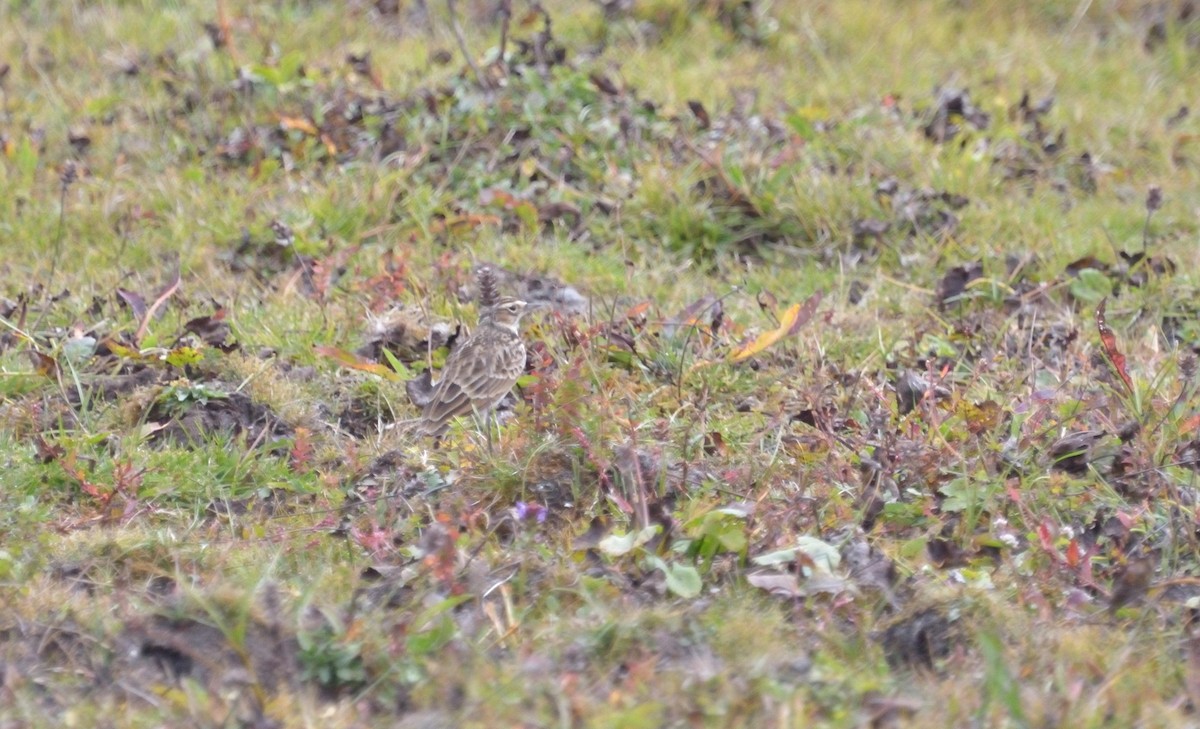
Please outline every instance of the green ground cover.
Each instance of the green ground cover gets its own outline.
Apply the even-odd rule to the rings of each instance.
[[[1200,261],[1200,14],[1191,2],[835,2],[699,0],[496,2],[0,0],[0,726],[445,727],[1194,726],[1200,696],[1198,268]],[[544,305],[524,322],[530,361],[492,442],[465,419],[439,444],[412,435],[410,390],[437,369],[477,316],[475,271],[497,269],[504,292]]]

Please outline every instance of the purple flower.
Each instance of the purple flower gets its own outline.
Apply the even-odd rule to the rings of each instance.
[[[532,517],[540,524],[544,523],[548,515],[548,511],[544,505],[519,501],[514,505],[513,514],[518,521],[524,521]]]

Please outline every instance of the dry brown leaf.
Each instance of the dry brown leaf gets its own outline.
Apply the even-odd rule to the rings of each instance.
[[[1118,348],[1115,335],[1107,323],[1105,316],[1107,297],[1102,299],[1095,313],[1096,323],[1105,352],[1117,373],[1125,385],[1127,391],[1132,392],[1133,386],[1131,379],[1126,370],[1126,358]]]

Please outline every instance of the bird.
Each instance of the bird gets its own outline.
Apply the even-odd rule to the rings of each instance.
[[[519,323],[528,306],[527,302],[509,296],[495,296],[486,296],[478,325],[468,339],[452,351],[433,390],[431,398],[423,407],[419,425],[422,434],[440,437],[448,428],[451,420],[460,415],[474,414],[483,417],[486,425],[493,410],[511,390],[525,369],[526,351],[519,330]],[[488,437],[490,447],[491,431],[489,424]]]

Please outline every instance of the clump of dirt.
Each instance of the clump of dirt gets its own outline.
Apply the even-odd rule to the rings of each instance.
[[[961,622],[955,614],[957,608],[952,604],[916,606],[892,618],[873,636],[882,647],[888,663],[894,667],[935,668],[956,649],[963,649],[968,640]]]
[[[229,387],[227,392],[219,391],[220,382],[210,386],[219,396],[180,400],[170,386],[158,396],[145,415],[147,422],[160,424],[151,437],[152,441],[159,441],[182,445],[210,442],[214,436],[244,436],[251,442],[266,441],[270,444],[277,440],[290,436],[293,430],[265,405],[257,403],[245,394]]]
[[[297,644],[294,636],[284,632],[280,625],[253,622],[251,629],[246,630],[243,645],[232,645],[228,634],[205,619],[156,615],[147,619],[130,622],[120,640],[128,649],[125,677],[143,681],[148,685],[192,679],[214,690],[226,687],[255,683],[272,691],[295,682],[297,671]]]
[[[382,363],[387,363],[383,350],[387,350],[400,361],[406,364],[424,360],[431,351],[447,346],[457,334],[457,328],[446,322],[429,322],[425,312],[414,306],[401,306],[369,319],[367,341],[355,351],[358,356]]]

